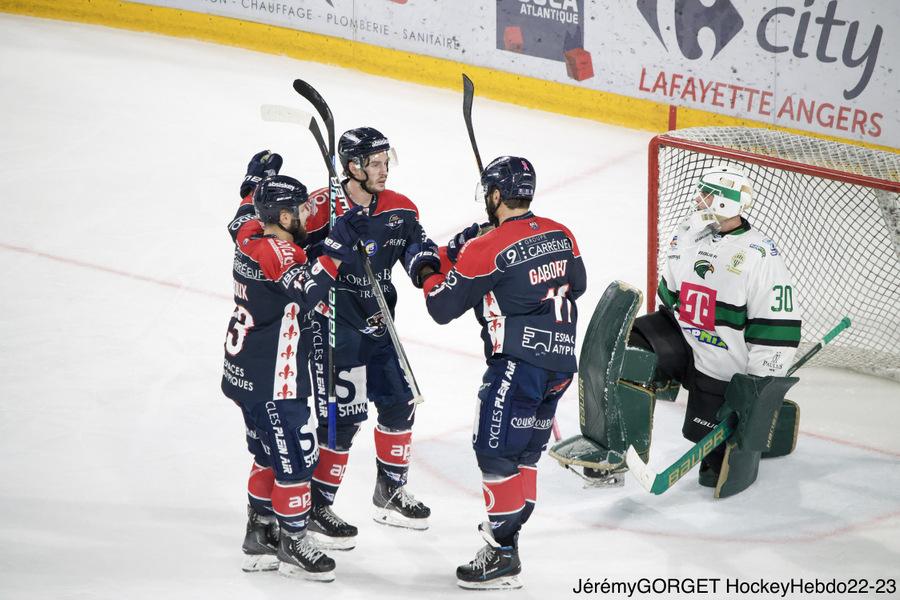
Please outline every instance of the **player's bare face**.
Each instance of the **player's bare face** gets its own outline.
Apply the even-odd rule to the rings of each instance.
[[[381,152],[367,157],[364,167],[366,186],[370,191],[378,193],[384,191],[389,171],[390,163],[390,159],[387,152]]]

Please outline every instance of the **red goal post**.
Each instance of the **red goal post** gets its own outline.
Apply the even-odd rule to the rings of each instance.
[[[812,364],[844,366],[900,380],[900,155],[773,130],[736,127],[705,127],[671,131],[653,138],[649,144],[647,252],[647,311],[654,311],[659,273],[674,226],[690,213],[697,179],[704,169],[726,162],[746,170],[754,185],[754,205],[747,215],[752,225],[776,240],[795,279],[804,321],[801,350],[810,346],[847,313],[854,326],[816,359]]]

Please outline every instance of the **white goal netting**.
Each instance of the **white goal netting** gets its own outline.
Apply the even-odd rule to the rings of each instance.
[[[777,241],[793,275],[803,312],[803,332],[799,355],[814,344],[847,314],[853,326],[821,351],[810,365],[847,367],[900,380],[900,155],[771,130],[734,127],[706,127],[672,131],[657,140],[657,252],[647,259],[661,270],[665,247],[675,226],[691,212],[696,182],[703,170],[724,162],[742,167],[754,182],[755,202],[747,217],[752,225]]]

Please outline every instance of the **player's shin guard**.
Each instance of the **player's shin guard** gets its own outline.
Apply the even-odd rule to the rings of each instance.
[[[271,503],[271,496],[275,480],[274,471],[269,467],[260,466],[255,460],[252,465],[247,485],[248,503],[257,514],[263,517],[269,517],[274,516]]]
[[[272,494],[272,506],[282,530],[282,535],[297,536],[305,533],[312,504],[310,486],[310,481],[296,482],[281,482],[276,480]]]
[[[407,482],[412,432],[411,430],[396,431],[384,429],[380,424],[374,430],[376,452],[377,474],[378,479],[387,482],[396,487],[403,487]]]
[[[382,524],[418,530],[428,529],[428,518],[430,514],[430,509],[406,490],[406,486],[410,452],[411,430],[391,431],[378,424],[374,431],[378,474],[372,501],[375,506],[374,520]]]
[[[336,494],[343,479],[349,457],[349,450],[332,450],[320,445],[319,450],[319,462],[313,474],[311,487],[313,500],[313,504],[317,506],[329,506],[334,503]]]
[[[322,549],[349,550],[355,547],[355,542],[358,531],[356,527],[345,521],[331,509],[338,489],[344,476],[349,455],[349,450],[332,450],[320,446],[319,463],[313,475],[312,487],[313,507],[309,524],[309,532]]]
[[[536,505],[537,487],[537,469],[536,465],[519,465],[519,472],[522,485],[525,504],[521,514],[520,523],[523,524],[529,519]]]
[[[487,512],[490,521],[494,539],[502,546],[513,546],[515,542],[515,537],[521,526],[523,512],[526,502],[521,473],[517,473],[507,477],[488,479],[489,475],[485,474],[482,489]]]

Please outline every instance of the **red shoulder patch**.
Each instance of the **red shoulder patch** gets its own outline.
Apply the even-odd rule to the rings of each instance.
[[[503,243],[503,239],[500,235],[500,229],[495,229],[482,236],[468,241],[459,252],[455,267],[458,273],[466,277],[471,278],[487,275],[496,270],[496,261],[497,253],[509,244]]]
[[[404,195],[391,190],[386,189],[378,195],[378,202],[375,214],[380,214],[394,210],[406,210],[414,212],[416,219],[419,220],[419,213],[417,207],[409,198]]]
[[[279,280],[289,268],[295,265],[303,265],[308,261],[304,250],[292,242],[280,240],[271,236],[250,241],[252,250],[248,254],[258,263],[267,279],[274,281]]]
[[[309,194],[308,204],[310,211],[305,224],[305,228],[308,233],[312,233],[319,230],[328,225],[329,219],[329,188],[321,188]]]

